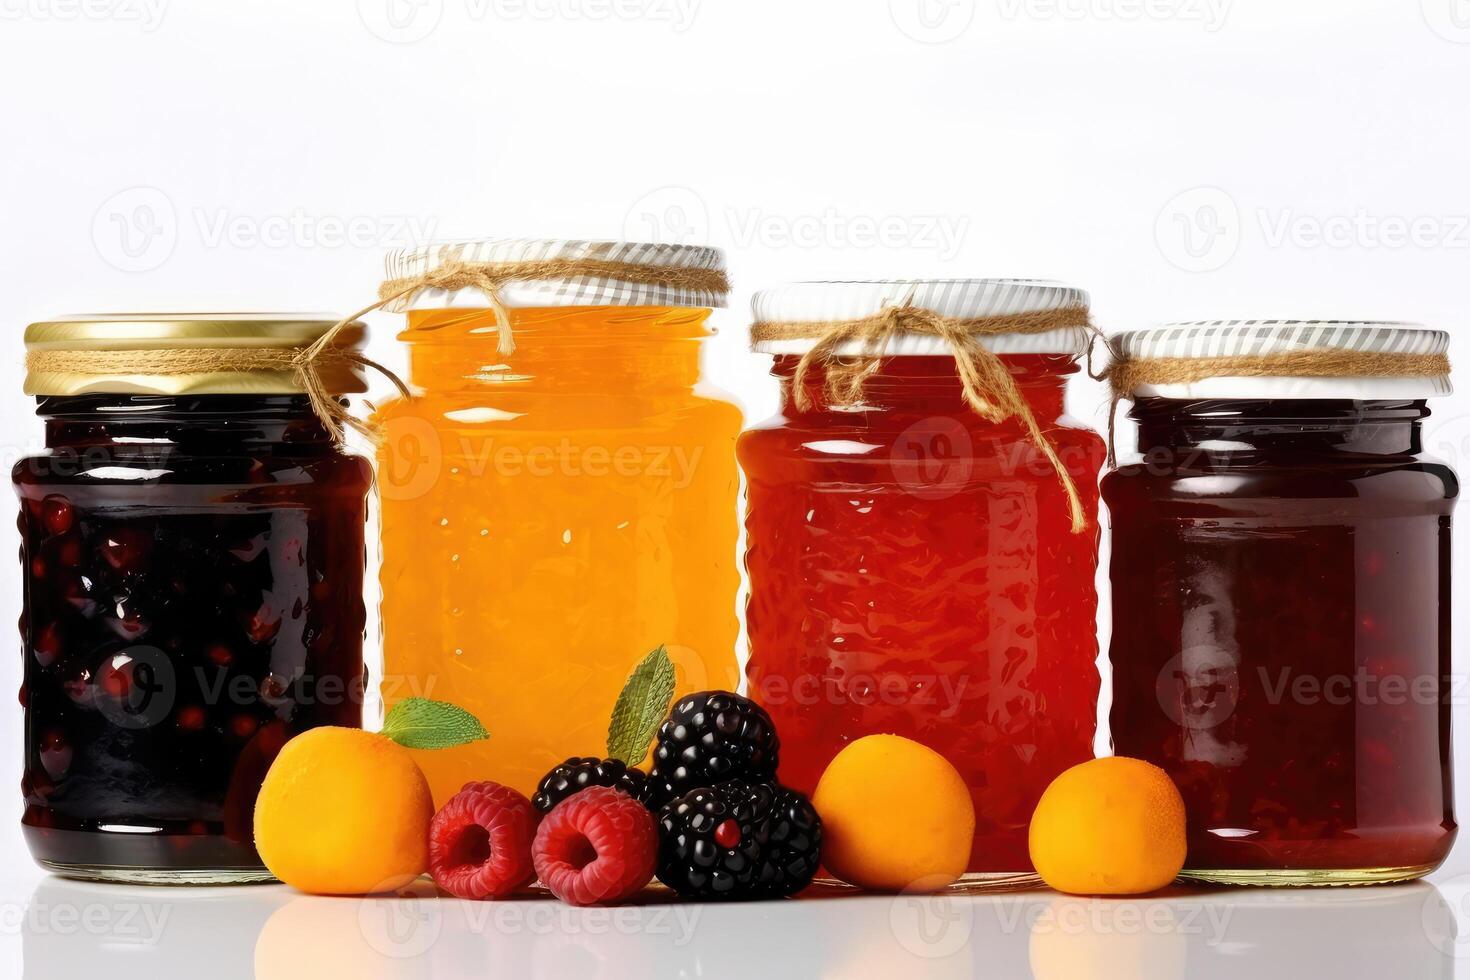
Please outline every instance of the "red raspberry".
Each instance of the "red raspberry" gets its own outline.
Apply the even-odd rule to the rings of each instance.
[[[439,886],[456,897],[479,900],[503,898],[535,880],[531,849],[539,815],[525,796],[512,789],[490,781],[468,783],[437,812],[430,823],[429,844],[430,873]]]
[[[644,806],[613,787],[590,787],[561,802],[544,818],[535,838],[533,851],[536,873],[554,895],[570,905],[614,904],[639,892],[652,878],[657,859],[658,841],[654,817]]]

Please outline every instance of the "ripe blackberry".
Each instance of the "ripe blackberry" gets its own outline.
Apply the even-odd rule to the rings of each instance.
[[[758,892],[767,897],[784,897],[796,894],[810,884],[819,865],[822,828],[819,816],[808,798],[800,792],[776,785],[769,810],[770,818],[767,844],[758,881]]]
[[[697,789],[666,806],[660,814],[658,878],[684,898],[741,899],[785,897],[796,894],[811,882],[819,863],[822,823],[805,795],[775,784],[729,781],[710,788]]]
[[[532,799],[534,807],[542,813],[548,813],[559,803],[584,789],[595,786],[611,787],[639,800],[645,792],[648,776],[640,770],[628,767],[619,760],[587,757],[574,757],[555,767],[541,780]]]
[[[769,813],[774,793],[768,785],[729,781],[716,786],[696,789],[663,807],[658,820],[659,850],[656,877],[682,897],[702,899],[745,899],[757,897],[769,835]]]
[[[659,728],[646,795],[649,807],[657,808],[694,790],[734,779],[756,782],[773,781],[777,769],[779,741],[773,722],[764,709],[748,699],[726,691],[706,691],[683,697]]]

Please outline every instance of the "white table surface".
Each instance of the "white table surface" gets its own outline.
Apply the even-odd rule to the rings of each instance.
[[[306,897],[281,886],[187,889],[111,886],[63,881],[12,861],[0,884],[0,976],[39,980],[155,980],[159,978],[349,980],[381,978],[772,978],[1035,977],[1039,980],[1370,977],[1401,978],[1470,977],[1470,876],[1443,872],[1427,882],[1391,887],[1319,890],[1174,890],[1157,898],[1103,900],[1073,898],[1042,890],[978,896],[895,897],[824,894],[790,901],[727,905],[653,904],[615,909],[573,909],[551,899],[477,903],[420,896],[363,899]]]

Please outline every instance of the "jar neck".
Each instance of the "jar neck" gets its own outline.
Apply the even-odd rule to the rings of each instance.
[[[413,310],[408,315],[408,329],[398,335],[408,345],[410,382],[429,392],[504,385],[571,392],[603,392],[628,389],[691,388],[699,381],[701,341],[710,335],[707,309],[654,307],[560,307],[510,310],[511,323],[516,349],[510,356],[498,353],[499,330],[494,312],[488,309]]]
[[[1197,450],[1212,455],[1289,453],[1296,456],[1313,453],[1341,453],[1365,455],[1401,455],[1421,452],[1421,422],[1430,414],[1425,400],[1305,400],[1273,399],[1187,400],[1139,397],[1128,414],[1138,425],[1138,448],[1143,454],[1156,450]]]
[[[865,383],[861,402],[852,405],[836,406],[830,404],[825,390],[827,375],[819,364],[808,371],[804,384],[810,400],[807,410],[798,409],[795,400],[795,372],[801,357],[794,355],[777,355],[771,373],[781,381],[782,413],[791,419],[835,413],[874,412],[949,414],[974,414],[967,401],[952,355],[886,357]],[[1056,419],[1064,413],[1066,378],[1078,371],[1078,358],[1068,354],[1002,355],[1002,359],[1038,419]]]
[[[144,454],[154,451],[176,450],[204,455],[227,455],[235,451],[287,453],[316,453],[333,450],[334,441],[304,395],[209,395],[173,396],[96,394],[76,396],[39,397],[37,413],[45,422],[47,448],[64,450],[99,448]]]

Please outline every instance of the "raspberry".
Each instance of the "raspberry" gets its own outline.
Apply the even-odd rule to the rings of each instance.
[[[536,872],[549,890],[564,903],[580,906],[617,903],[639,892],[653,876],[658,850],[658,838],[653,816],[641,803],[611,787],[592,787],[575,794],[552,809],[536,833],[533,851]]]
[[[533,882],[532,843],[540,817],[525,796],[493,781],[467,783],[431,820],[429,838],[430,873],[439,886],[456,897],[479,900],[503,898]]]

